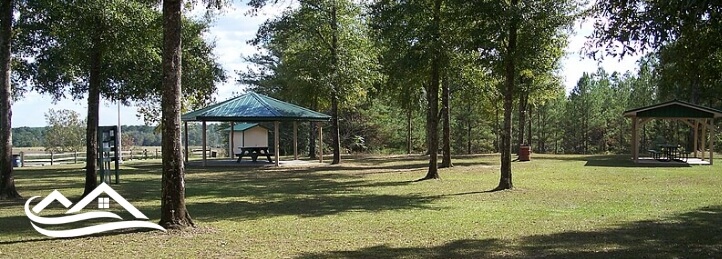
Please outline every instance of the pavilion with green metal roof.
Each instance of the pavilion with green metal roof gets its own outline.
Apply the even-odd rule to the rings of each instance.
[[[187,123],[190,121],[198,121],[202,122],[203,140],[203,150],[207,149],[206,132],[206,122],[231,122],[231,130],[234,130],[234,123],[241,122],[247,123],[268,122],[274,122],[274,140],[275,162],[278,167],[279,163],[279,125],[281,121],[290,121],[294,122],[294,157],[298,160],[297,143],[297,123],[305,121],[316,122],[321,122],[330,120],[331,116],[318,112],[293,104],[282,101],[260,94],[253,92],[249,92],[244,94],[204,108],[183,114],[181,118],[184,123],[185,135],[185,139],[188,139]],[[203,152],[203,165],[206,166],[206,152]],[[188,144],[186,140],[185,149],[186,154],[188,154]],[[319,125],[319,136],[323,134]],[[186,156],[186,163],[188,160],[188,156]],[[321,162],[323,157],[321,153]],[[323,150],[322,146],[319,150]]]
[[[677,100],[671,101],[625,111],[623,115],[632,119],[632,157],[635,162],[639,163],[639,145],[640,141],[638,131],[641,126],[653,119],[675,120],[680,121],[690,126],[693,131],[693,154],[695,158],[701,151],[701,159],[705,160],[705,148],[708,144],[709,164],[713,164],[714,141],[716,137],[714,122],[715,119],[722,117],[722,111]],[[700,141],[701,136],[701,145],[698,145]]]

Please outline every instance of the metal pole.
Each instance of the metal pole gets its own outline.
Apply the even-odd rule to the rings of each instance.
[[[115,144],[117,144],[118,156],[118,162],[122,164],[123,163],[122,158],[122,145],[121,124],[121,101],[117,99],[117,128],[118,126],[117,133],[117,137],[118,143]]]

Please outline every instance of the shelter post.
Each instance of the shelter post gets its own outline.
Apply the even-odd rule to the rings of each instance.
[[[709,152],[709,156],[710,160],[709,161],[710,165],[713,165],[714,144],[715,140],[715,133],[714,118],[713,118],[711,119],[710,120],[710,135]]]
[[[704,160],[705,158],[705,150],[704,150],[707,145],[706,146],[707,140],[707,129],[708,125],[707,124],[707,120],[705,119],[702,124],[702,130],[701,149],[702,147],[701,154],[701,159]]]
[[[279,152],[280,147],[279,142],[279,121],[274,121],[274,145],[275,161],[275,165],[278,166],[279,166],[280,163],[279,162],[280,150]]]
[[[639,139],[638,132],[638,118],[634,115],[632,118],[632,157],[635,163],[639,162],[638,161],[639,146],[639,142],[638,137]]]
[[[206,167],[207,165],[207,160],[206,162],[207,157],[206,153],[207,143],[207,126],[206,121],[202,121],[202,163],[203,167]]]
[[[185,151],[184,156],[185,162],[188,162],[189,160],[189,155],[188,150],[189,152],[188,143],[188,123],[186,120],[184,123],[184,133],[185,141],[184,145]]]
[[[319,159],[320,163],[323,163],[323,153],[324,155],[323,146],[323,131],[321,123],[319,122],[317,125],[317,126],[319,130]]]
[[[694,121],[693,132],[693,156],[696,158],[698,154],[698,141],[699,141],[698,137],[699,124],[699,120],[695,119]]]
[[[228,157],[232,157],[231,158],[235,156],[235,145],[234,134],[235,136],[234,128],[235,126],[233,121],[231,121],[230,124],[230,139]]]
[[[293,121],[294,139],[294,160],[298,160],[298,143],[297,132],[298,128],[297,125],[297,121]]]

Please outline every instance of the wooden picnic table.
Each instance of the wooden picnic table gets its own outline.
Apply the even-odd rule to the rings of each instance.
[[[236,155],[238,158],[236,162],[240,163],[243,156],[247,155],[251,157],[253,162],[257,162],[257,159],[259,155],[264,155],[268,158],[268,162],[273,162],[270,155],[269,148],[267,147],[238,147],[241,149],[241,153]]]
[[[667,161],[672,161],[678,157],[679,145],[671,144],[660,144],[659,147],[663,149],[665,157]]]

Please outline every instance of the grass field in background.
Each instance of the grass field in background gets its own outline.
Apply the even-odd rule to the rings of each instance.
[[[719,166],[667,167],[637,167],[623,156],[558,156],[533,154],[531,162],[513,162],[514,190],[489,193],[499,181],[499,155],[455,157],[453,168],[440,170],[441,180],[413,182],[425,175],[426,158],[419,156],[370,157],[347,158],[341,166],[322,166],[303,168],[253,168],[247,167],[187,168],[187,206],[198,227],[189,231],[164,233],[159,231],[115,233],[72,239],[52,239],[35,232],[23,211],[24,201],[0,201],[0,257],[143,257],[320,258],[503,258],[536,257],[593,258],[626,257],[638,258],[713,257],[722,254],[722,173]],[[155,222],[159,220],[161,177],[159,159],[124,163],[121,174],[121,183],[112,187]],[[16,184],[23,197],[46,196],[55,188],[76,202],[83,190],[83,171],[77,166],[16,169]],[[65,212],[58,203],[49,213]]]

